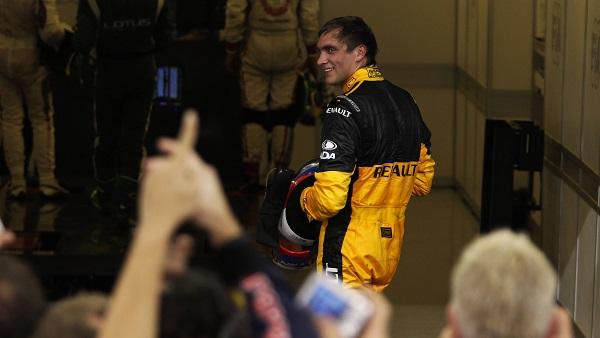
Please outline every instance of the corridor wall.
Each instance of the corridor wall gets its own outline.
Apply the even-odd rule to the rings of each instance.
[[[532,1],[506,0],[502,1],[486,0],[457,0],[457,33],[456,71],[457,77],[455,129],[455,183],[475,214],[479,215],[481,206],[485,120],[489,118],[510,119],[530,119],[531,101],[531,36],[533,16]],[[525,176],[517,174],[515,178],[515,187],[523,186]]]
[[[559,271],[558,299],[573,316],[578,330],[586,337],[600,337],[600,269],[598,265],[600,258],[600,225],[598,216],[600,209],[598,190],[600,183],[600,90],[598,86],[600,54],[599,48],[600,28],[600,0],[571,1],[567,0],[548,0],[546,6],[546,33],[543,53],[545,63],[543,124],[546,134],[544,167],[542,223],[544,231],[544,248]]]

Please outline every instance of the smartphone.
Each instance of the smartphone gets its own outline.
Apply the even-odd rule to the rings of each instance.
[[[339,282],[327,278],[323,275],[318,273],[313,273],[302,286],[298,292],[295,300],[302,306],[309,309],[315,317],[324,316],[331,318],[335,323],[341,336],[345,338],[357,338],[366,324],[373,314],[374,310],[374,306],[371,301],[363,294],[356,290],[343,287]]]

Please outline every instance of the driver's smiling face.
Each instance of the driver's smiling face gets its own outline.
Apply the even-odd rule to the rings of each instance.
[[[357,54],[358,46],[353,50],[348,50],[348,45],[338,38],[339,30],[334,30],[325,33],[320,36],[317,45],[319,52],[319,56],[317,63],[320,68],[324,73],[325,82],[330,85],[337,85],[342,83],[352,75],[361,66],[357,60]]]

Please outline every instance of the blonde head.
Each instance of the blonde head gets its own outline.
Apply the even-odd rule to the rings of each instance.
[[[547,331],[555,300],[556,274],[541,251],[537,249],[525,235],[514,233],[508,230],[501,230],[477,239],[467,246],[453,271],[451,283],[451,307],[456,316],[463,338],[507,338],[511,337],[532,338],[542,338]]]

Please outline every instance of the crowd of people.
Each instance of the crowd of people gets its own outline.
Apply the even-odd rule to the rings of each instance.
[[[200,122],[192,109],[185,113],[178,138],[158,140],[160,155],[142,160],[142,146],[154,84],[154,51],[169,41],[170,27],[165,1],[107,1],[81,0],[74,40],[76,49],[97,64],[95,96],[97,137],[95,163],[97,186],[92,197],[101,209],[130,214],[135,210],[137,222],[125,262],[110,295],[82,293],[48,305],[39,282],[28,266],[13,256],[0,255],[0,337],[125,337],[129,338],[278,337],[342,337],[332,316],[320,316],[296,302],[294,292],[278,270],[258,254],[232,211],[216,170],[194,151]],[[291,89],[278,83],[296,75],[295,70],[309,60],[309,67],[323,73],[326,84],[341,86],[342,92],[324,109],[320,159],[313,184],[297,191],[296,205],[286,205],[301,215],[295,227],[317,222],[316,269],[338,287],[357,289],[375,309],[357,337],[384,338],[396,335],[389,329],[394,310],[383,294],[396,272],[403,243],[405,211],[412,197],[427,195],[431,190],[435,165],[431,150],[431,135],[411,94],[387,81],[376,63],[378,44],[370,27],[359,17],[349,16],[332,19],[316,30],[317,1],[228,1],[227,7],[226,35],[229,69],[241,60],[241,79],[245,86],[246,131],[258,133],[246,139],[249,183],[257,184],[256,156],[269,131],[275,166],[289,165],[289,124],[285,110],[291,106]],[[504,230],[480,237],[466,247],[452,273],[446,324],[439,337],[468,338],[524,337],[529,338],[572,337],[570,316],[556,304],[556,274],[545,257],[524,235]],[[194,239],[176,231],[186,221],[205,233],[220,262],[213,272],[189,266]],[[44,162],[36,162],[42,191],[50,195],[67,194],[51,174],[46,182]],[[32,1],[30,36],[57,20],[33,23],[49,0]],[[16,198],[25,193],[19,171],[11,171],[11,195]],[[12,245],[15,234],[0,228],[0,249]],[[9,0],[0,0],[0,17],[6,16],[4,9],[27,12]],[[257,59],[274,58],[285,63],[276,69],[261,66]],[[264,46],[282,39],[292,44],[276,53]],[[113,81],[128,72],[127,81]],[[7,111],[3,109],[3,131]],[[51,124],[51,113],[45,121]]]
[[[219,180],[216,170],[195,153],[193,145],[197,128],[197,117],[192,111],[185,115],[181,132],[177,139],[162,139],[159,146],[165,155],[149,159],[145,164],[139,204],[140,218],[127,258],[110,299],[106,295],[82,294],[47,306],[40,286],[30,269],[15,257],[0,256],[0,336],[5,337],[97,337],[338,337],[332,320],[325,317],[313,318],[309,311],[294,302],[293,293],[279,273],[258,257],[232,212]],[[570,316],[555,303],[556,274],[543,254],[525,235],[503,230],[476,239],[465,249],[452,273],[450,300],[447,313],[448,321],[439,337],[572,337]],[[187,245],[178,245],[179,239],[172,237],[178,224],[186,218],[205,231],[219,258],[219,270],[210,272],[187,267],[187,255],[176,253]],[[389,326],[394,310],[383,295],[366,288],[362,291],[374,304],[375,312],[359,337],[392,337]],[[2,246],[10,245],[11,237],[9,231],[0,235]],[[181,265],[185,268],[169,272],[171,266]]]

